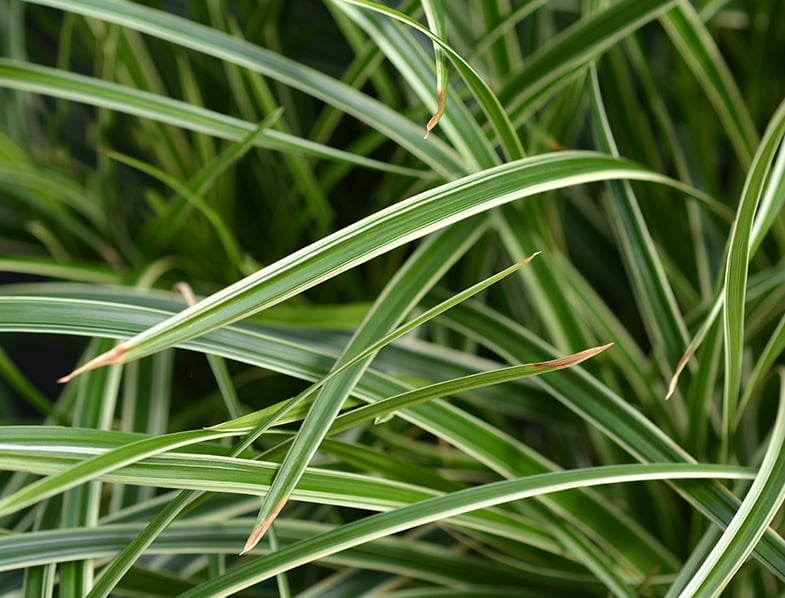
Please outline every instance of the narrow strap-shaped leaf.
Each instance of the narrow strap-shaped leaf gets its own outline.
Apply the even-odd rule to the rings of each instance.
[[[687,340],[687,330],[663,266],[631,185],[625,181],[615,182],[610,183],[613,200],[615,229],[636,297],[636,304],[640,310],[654,349],[666,364],[675,362]],[[596,71],[591,69],[592,103],[595,135],[599,148],[613,155],[620,155],[608,121]]]
[[[553,340],[554,344],[565,350],[576,350],[591,343],[585,322],[581,321],[581,315],[562,290],[567,283],[559,270],[553,267],[550,259],[537,261],[525,272],[521,272],[521,278],[532,303],[537,305],[538,318],[542,319],[544,334]],[[513,205],[506,205],[497,211],[495,220],[496,228],[505,249],[513,259],[519,259],[534,247],[541,247],[548,242],[541,238],[540,233],[527,223],[521,224],[521,212]],[[527,215],[536,213],[537,206],[532,208]],[[549,256],[552,250],[547,249]]]
[[[434,541],[403,536],[384,538],[364,546],[360,545],[323,561],[330,566],[358,568],[380,556],[393,568],[402,567],[412,573],[411,577],[446,584],[455,584],[463,588],[474,581],[490,580],[513,584],[525,582],[527,575],[516,568],[501,570],[498,565],[472,554],[456,554]],[[50,530],[0,537],[0,567],[7,570],[17,569],[37,563],[56,563],[68,560],[69,553],[78,558],[101,559],[121,549],[140,531],[141,525],[135,522],[106,524],[99,529]],[[168,555],[182,551],[193,551],[195,547],[203,547],[203,554],[231,554],[231,548],[241,541],[245,526],[244,520],[229,520],[220,526],[208,521],[190,521],[177,523],[159,538],[149,551],[150,555]],[[293,519],[283,519],[276,530],[283,546],[332,530],[338,525],[322,524]],[[572,574],[586,582],[586,576]],[[193,581],[185,589],[198,583]],[[325,595],[321,584],[321,595]]]
[[[781,102],[773,115],[761,140],[746,178],[730,237],[728,253],[725,263],[725,277],[706,319],[687,348],[678,365],[669,387],[669,396],[677,384],[679,374],[702,341],[716,317],[727,312],[728,290],[732,295],[731,322],[726,323],[726,338],[730,334],[733,347],[726,347],[726,410],[729,417],[735,409],[732,403],[736,400],[740,380],[738,371],[727,372],[727,359],[738,354],[743,329],[742,314],[746,293],[747,267],[751,255],[759,247],[778,213],[783,200],[779,195],[785,186],[785,152],[779,151],[785,130],[785,102]],[[732,266],[734,283],[728,283],[728,274]],[[729,287],[742,282],[745,287]],[[734,368],[739,366],[736,356]]]
[[[779,406],[771,437],[765,454],[756,477],[735,515],[703,563],[691,576],[688,584],[679,592],[679,596],[708,598],[719,595],[751,553],[785,500],[785,371],[780,370]]]
[[[768,176],[775,154],[785,135],[785,101],[783,101],[771,119],[753,159],[737,209],[737,216],[732,228],[726,260],[724,286],[722,293],[724,300],[723,321],[725,344],[725,355],[723,409],[724,434],[723,439],[726,449],[732,440],[732,429],[739,397],[743,356],[744,306],[747,289],[748,267],[752,242],[752,230],[757,210],[766,186],[772,184]]]
[[[440,46],[434,42],[433,44],[435,59],[436,81],[436,89],[438,101],[438,106],[437,110],[426,125],[426,132],[425,137],[427,138],[431,131],[437,124],[445,110],[447,98],[447,72],[446,57]],[[422,3],[430,29],[436,36],[446,40],[446,28],[444,12],[442,7],[441,0],[422,0]]]
[[[559,152],[508,163],[427,191],[396,204],[326,237],[227,287],[170,319],[123,343],[86,368],[137,358],[184,341],[262,310],[389,250],[471,216],[515,200],[548,190],[594,181],[626,178],[652,181],[684,187],[672,180],[620,159],[589,152]]]
[[[80,281],[94,283],[112,284],[119,282],[120,276],[108,268],[98,267],[92,264],[73,263],[63,264],[54,262],[50,259],[31,257],[1,256],[0,261],[0,272],[17,272],[69,281]]]
[[[550,473],[494,483],[459,491],[424,501],[386,513],[377,514],[342,526],[336,530],[307,539],[239,566],[219,578],[212,579],[183,594],[183,598],[194,598],[198,596],[227,596],[305,562],[310,562],[346,548],[479,508],[578,487],[658,479],[674,480],[719,477],[723,468],[701,465],[652,464],[636,465],[609,466]]]
[[[97,479],[155,487],[185,488],[200,491],[254,494],[268,486],[274,475],[277,464],[254,460],[228,457],[215,453],[223,451],[206,444],[198,454],[174,452],[146,458],[142,461],[108,472],[100,473]],[[0,460],[7,469],[55,475],[85,462],[85,455],[100,455],[125,448],[140,439],[140,435],[129,435],[112,432],[43,426],[31,427],[0,427],[6,439]],[[335,505],[345,505],[379,512],[402,506],[442,494],[438,490],[370,476],[309,467],[295,495],[296,500]],[[508,538],[516,538],[524,530],[530,542],[550,552],[560,552],[560,547],[542,528],[517,515],[499,511],[484,511],[462,517],[456,522],[463,526]],[[740,473],[752,478],[750,470],[735,468]],[[60,443],[61,450],[52,446],[53,438]],[[247,536],[248,520],[243,522]],[[47,460],[41,456],[56,457]],[[0,568],[7,564],[0,561]]]
[[[516,159],[525,155],[519,138],[499,99],[465,59],[456,52],[442,39],[416,21],[404,14],[377,3],[366,0],[339,0],[379,12],[402,22],[426,35],[445,52],[474,94],[480,105],[487,114],[496,132],[509,159]]]
[[[435,170],[448,176],[465,170],[450,147],[438,139],[423,141],[420,127],[391,108],[345,84],[309,67],[243,40],[164,11],[152,9],[139,4],[114,0],[36,0],[36,3],[99,19],[139,31],[253,70],[337,107],[394,140],[432,166]],[[270,138],[282,139],[290,137],[278,131],[269,131]]]
[[[694,459],[689,455],[659,428],[632,407],[623,399],[580,368],[570,368],[559,376],[535,378],[536,383],[546,389],[556,399],[594,425],[637,459],[649,462],[690,462]],[[482,344],[515,361],[528,361],[544,354],[553,354],[554,350],[515,323],[491,310],[466,302],[443,316],[445,322],[468,334],[475,330],[482,330],[482,336],[472,335]],[[718,486],[709,484],[685,484],[674,487],[717,524],[727,525],[738,507],[738,500]],[[769,568],[785,580],[785,541],[773,531],[765,534],[755,549],[755,555]]]
[[[61,480],[70,479],[71,483],[59,483],[51,478],[36,481],[0,500],[0,515],[8,514],[52,496],[56,493],[65,492],[62,498],[60,525],[65,528],[84,526],[93,527],[97,525],[101,501],[101,484],[97,482],[81,484],[77,474],[61,473]],[[80,381],[72,426],[105,429],[110,428],[118,393],[121,368],[117,367],[96,372]],[[60,583],[60,595],[66,598],[83,596],[92,584],[95,564],[90,560],[75,560],[61,565],[59,573]],[[111,339],[97,339],[89,344],[89,353],[102,352],[111,345]]]
[[[352,410],[337,417],[328,432],[329,436],[337,434],[363,422],[370,421],[430,400],[496,384],[544,374],[576,365],[606,350],[613,345],[609,344],[588,349],[569,356],[532,364],[527,364],[469,375],[405,392]],[[237,426],[243,422],[226,422],[215,427],[221,429],[244,431],[248,426]]]
[[[421,35],[412,35],[412,30],[400,26],[400,22],[385,14],[340,1],[332,0],[341,16],[348,16],[354,24],[362,28],[373,42],[395,68],[397,76],[401,78],[424,106],[433,106],[434,111],[438,110],[438,100],[433,102],[435,77],[433,60],[422,47]],[[452,94],[450,111],[441,120],[439,139],[443,138],[460,154],[466,172],[472,172],[499,164],[499,156],[482,123],[478,121],[478,112],[466,103],[474,98],[461,98],[459,94]],[[442,55],[442,62],[447,59],[437,42],[432,42]],[[399,9],[402,13],[406,6],[402,5]]]
[[[423,243],[389,282],[374,304],[363,323],[356,331],[336,364],[337,369],[361,354],[383,337],[406,315],[449,268],[477,239],[483,228],[477,220],[467,220],[438,233]],[[243,554],[255,546],[273,522],[295,487],[343,404],[373,359],[374,352],[354,365],[335,375],[325,383],[312,405],[292,443],[270,488],[264,497],[257,521],[243,549]]]
[[[740,162],[745,169],[749,166],[756,146],[759,140],[752,118],[734,78],[715,43],[692,4],[687,1],[680,0],[676,6],[664,14],[660,19],[682,58],[686,61],[725,125],[725,131],[729,136]]]
[[[568,80],[568,75],[586,66],[603,52],[646,23],[654,19],[677,0],[650,0],[644,3],[637,0],[620,0],[584,18],[556,38],[525,62],[524,66],[507,81],[499,95],[501,102],[508,108],[513,123],[518,123],[526,116],[543,93],[559,81]]]
[[[0,58],[0,87],[19,89],[107,108],[223,138],[238,141],[254,130],[255,124],[198,106],[138,89],[66,71]],[[256,143],[262,147],[284,151],[292,151],[327,159],[342,160],[369,168],[418,177],[423,174],[415,169],[401,167],[333,148],[272,129],[267,129],[259,135]],[[446,176],[462,170],[445,171]]]
[[[352,358],[343,362],[340,366],[333,369],[326,377],[322,378],[308,390],[309,395],[326,383],[335,376],[370,356],[400,337],[429,321],[453,306],[485,289],[514,272],[533,259],[534,255],[529,258],[511,266],[461,292],[417,316],[370,345]],[[271,409],[267,408],[211,427],[213,429],[222,429],[249,430],[256,426],[267,417]],[[277,411],[277,404],[272,411]]]
[[[759,390],[764,378],[769,372],[785,349],[785,314],[783,314],[756,362],[750,374],[743,394],[740,400],[736,420],[734,423],[734,429],[737,428],[744,413],[748,403],[756,390]]]
[[[0,515],[11,513],[68,489],[76,487],[86,481],[151,456],[182,446],[233,435],[222,431],[203,431],[199,430],[178,433],[145,439],[94,457],[62,473],[38,481],[0,500]]]

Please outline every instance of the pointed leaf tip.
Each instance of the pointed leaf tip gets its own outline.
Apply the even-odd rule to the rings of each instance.
[[[590,348],[568,356],[547,361],[531,364],[534,368],[543,369],[560,369],[576,365],[610,348],[615,343],[609,343],[604,345]]]
[[[239,554],[241,556],[245,554],[251,550],[256,546],[268,529],[269,525],[265,526],[264,525],[259,527],[252,531],[247,540],[243,548]]]
[[[445,95],[443,89],[437,90],[438,104],[438,108],[434,115],[430,119],[426,125],[426,131],[424,139],[427,139],[431,131],[436,125],[440,119],[444,111],[445,107]]]
[[[533,253],[527,257],[522,259],[517,263],[520,265],[525,265],[532,261],[533,259],[542,253],[542,252],[543,251],[539,250]]]
[[[270,527],[286,503],[288,499],[285,497],[279,501],[279,502],[273,510],[250,534],[242,550],[239,554],[243,555],[254,548],[262,538],[266,532]]]
[[[669,384],[665,400],[669,400],[673,395],[675,393],[680,376],[687,364],[698,347],[696,346],[689,347],[679,362]]]
[[[108,365],[120,363],[128,350],[124,345],[119,345],[103,353],[77,368],[69,374],[58,379],[57,382],[62,384],[68,382],[77,376],[88,371]]]

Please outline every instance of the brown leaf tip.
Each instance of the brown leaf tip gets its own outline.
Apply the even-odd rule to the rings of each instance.
[[[259,542],[275,520],[287,501],[287,497],[283,497],[273,510],[262,522],[257,528],[252,531],[247,540],[243,549],[239,554],[242,555],[253,549]]]
[[[82,373],[108,365],[120,363],[128,350],[125,346],[121,344],[94,358],[76,369],[69,374],[58,379],[57,383],[66,383]]]
[[[430,119],[426,125],[426,131],[424,139],[427,139],[431,131],[436,125],[440,119],[444,111],[445,107],[445,94],[443,89],[437,90],[438,105],[438,109]]]
[[[559,369],[578,364],[606,350],[614,344],[609,342],[608,344],[592,348],[564,357],[538,363],[530,364],[534,367],[540,369]]]
[[[535,251],[535,252],[528,256],[528,257],[521,259],[518,263],[520,266],[525,265],[529,263],[536,257],[542,253],[542,251]]]
[[[673,375],[670,381],[665,399],[667,401],[672,397],[676,390],[679,379],[682,372],[697,349],[698,345],[689,348],[688,349],[679,362]]]

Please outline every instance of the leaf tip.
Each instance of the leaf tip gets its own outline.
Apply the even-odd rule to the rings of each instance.
[[[58,383],[63,384],[70,381],[83,373],[108,365],[120,363],[128,350],[125,346],[121,344],[97,356],[81,366],[77,368],[67,375],[62,377],[57,380]]]
[[[197,302],[194,294],[189,284],[185,282],[181,281],[174,284],[174,289],[182,295],[189,307],[194,305]]]
[[[430,119],[426,125],[426,131],[424,139],[428,138],[431,131],[436,125],[439,121],[444,111],[445,107],[445,94],[443,89],[437,89],[438,105],[438,109]]]
[[[677,383],[677,377],[675,376],[673,377],[672,377],[666,394],[664,398],[664,400],[668,401],[673,395],[675,391]]]
[[[542,252],[543,251],[539,250],[533,253],[527,257],[522,259],[517,264],[522,266],[527,264],[533,260],[536,257],[542,253]]]
[[[547,370],[561,369],[576,365],[590,358],[595,356],[611,347],[615,343],[611,343],[591,348],[564,357],[542,362],[530,364],[536,369],[549,369]]]
[[[670,381],[665,399],[666,401],[670,399],[675,392],[681,374],[694,353],[697,349],[697,345],[689,347],[677,365],[676,369]]]
[[[244,555],[255,547],[261,539],[268,528],[265,526],[261,526],[252,531],[247,540],[243,548],[239,554],[240,556]]]
[[[255,547],[275,520],[287,501],[287,497],[283,497],[268,516],[252,531],[239,555],[244,555]]]

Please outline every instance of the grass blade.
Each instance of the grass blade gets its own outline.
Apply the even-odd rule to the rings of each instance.
[[[773,519],[785,499],[785,396],[785,372],[780,371],[779,406],[770,441],[756,477],[735,515],[706,558],[697,570],[690,576],[689,583],[679,591],[679,596],[716,596],[720,594],[751,553]]]
[[[167,321],[123,343],[91,364],[61,379],[66,382],[82,371],[103,365],[137,358],[171,346],[260,311],[382,253],[440,228],[506,203],[548,190],[591,181],[627,178],[667,183],[669,179],[637,167],[626,161],[597,154],[578,152],[560,152],[509,163],[428,191],[392,206],[302,249],[209,297]]]

